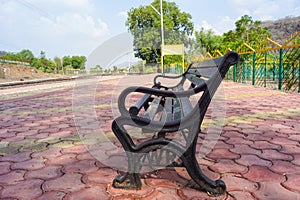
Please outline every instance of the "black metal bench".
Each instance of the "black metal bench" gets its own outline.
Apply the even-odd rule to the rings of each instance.
[[[153,87],[151,88],[137,86],[130,87],[124,90],[120,95],[118,101],[119,110],[122,115],[115,119],[112,124],[112,130],[122,145],[126,152],[128,163],[128,170],[114,179],[113,184],[114,188],[133,189],[141,189],[141,183],[139,175],[144,167],[149,171],[158,169],[161,167],[185,167],[190,176],[201,189],[212,194],[223,194],[226,190],[225,183],[221,180],[212,181],[203,174],[196,159],[196,146],[198,137],[203,119],[211,100],[230,67],[238,62],[239,56],[236,52],[231,51],[224,56],[210,60],[191,64],[187,70],[180,76],[167,76],[159,75],[155,77]],[[138,128],[142,134],[146,134],[153,133],[147,138],[138,140],[131,137],[129,132]],[[144,94],[132,106],[125,105],[128,97],[138,93]],[[160,83],[157,79],[180,79],[178,83],[174,86],[167,86]],[[190,97],[198,95],[197,103],[191,104]]]

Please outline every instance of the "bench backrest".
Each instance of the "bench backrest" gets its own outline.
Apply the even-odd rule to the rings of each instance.
[[[216,58],[197,63],[192,63],[183,75],[186,79],[190,81],[192,86],[194,89],[195,93],[203,92],[198,102],[198,106],[193,109],[192,113],[200,114],[199,118],[201,124],[207,109],[215,93],[225,76],[231,66],[238,63],[239,56],[235,51],[230,51],[225,55],[221,57]]]
[[[238,54],[232,51],[230,52],[229,52],[224,56],[201,62],[192,63],[183,75],[183,76],[194,84],[196,85],[200,85],[202,84],[213,76],[220,76],[222,80],[223,79],[228,71],[230,66],[235,64],[237,63],[239,58]]]

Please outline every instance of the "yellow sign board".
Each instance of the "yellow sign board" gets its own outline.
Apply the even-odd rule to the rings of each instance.
[[[163,57],[167,55],[181,55],[182,57],[182,68],[184,73],[184,44],[174,44],[172,45],[163,45],[162,50],[162,59],[163,61]]]
[[[163,48],[163,53],[164,57],[166,55],[183,55],[184,51],[184,45],[182,44],[178,44],[180,45],[164,45]]]

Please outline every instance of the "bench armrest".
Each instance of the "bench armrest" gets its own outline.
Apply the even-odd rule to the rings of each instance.
[[[163,84],[156,79],[160,79],[158,78],[167,79],[177,79],[182,78],[183,80],[183,76],[182,75],[172,76],[161,75],[157,75],[154,79],[153,81],[155,86],[156,86],[167,89],[176,87],[179,84],[183,81],[182,80],[178,83],[177,84],[177,85],[173,86],[161,85]]]
[[[204,91],[207,87],[206,84],[203,84],[199,89],[199,86],[198,86],[196,91],[195,88],[183,91],[176,91],[162,90],[154,88],[143,87],[139,86],[135,86],[129,87],[123,91],[122,92],[119,97],[118,102],[118,106],[119,110],[121,113],[121,115],[130,116],[129,110],[126,108],[125,101],[127,96],[131,93],[135,92],[157,96],[166,97],[174,97],[178,98],[185,97],[189,97],[200,91]]]

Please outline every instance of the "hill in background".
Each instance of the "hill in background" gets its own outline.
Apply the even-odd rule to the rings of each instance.
[[[292,34],[293,35],[298,31],[300,31],[300,16],[298,17],[285,17],[285,18],[273,21],[264,21],[262,22],[262,26],[268,28],[269,31],[272,35],[272,40],[273,40],[282,45],[285,43],[286,39],[290,38]]]

